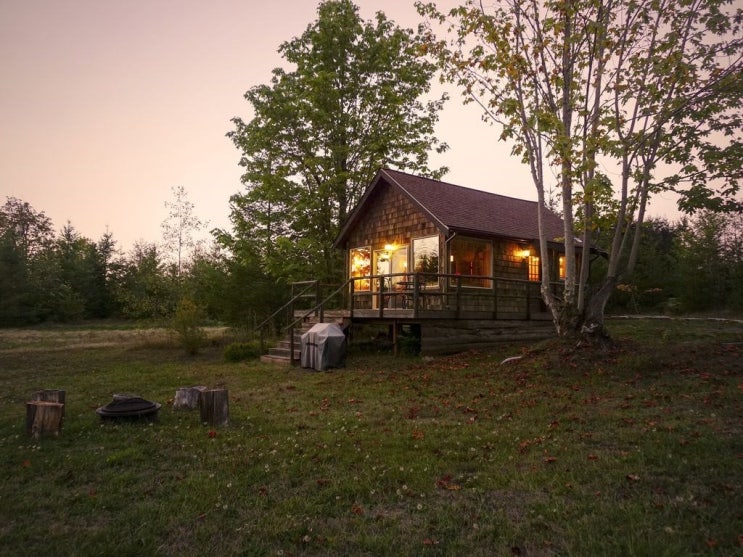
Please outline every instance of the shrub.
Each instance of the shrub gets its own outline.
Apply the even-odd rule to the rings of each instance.
[[[234,342],[227,346],[224,352],[224,357],[226,361],[232,362],[236,362],[248,359],[257,358],[261,355],[261,351],[260,342],[256,341],[249,342]]]
[[[206,332],[199,326],[203,318],[203,313],[199,307],[190,299],[185,298],[180,301],[176,310],[175,315],[171,322],[171,327],[175,332],[181,345],[189,355],[193,355],[197,354],[206,341]]]

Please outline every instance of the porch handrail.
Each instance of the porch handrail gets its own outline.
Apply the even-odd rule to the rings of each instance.
[[[310,289],[317,286],[318,281],[307,281],[291,284],[293,289],[294,284],[301,285],[308,285],[301,291],[292,297],[292,298],[253,329],[253,333],[259,332],[261,347],[263,346],[263,327],[278,316],[282,312],[293,306],[293,304],[301,298],[305,296]]]
[[[294,362],[295,345],[294,330],[297,325],[314,313],[319,316],[320,323],[324,323],[324,305],[341,292],[351,283],[356,279],[349,279],[337,288],[330,294],[320,301],[313,307],[308,310],[299,317],[295,319],[287,326],[283,328],[287,333],[289,337],[290,349],[290,362]]]

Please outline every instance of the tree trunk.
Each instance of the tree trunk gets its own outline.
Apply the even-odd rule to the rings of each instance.
[[[598,343],[604,345],[610,343],[610,337],[604,326],[604,319],[605,307],[616,285],[616,279],[610,276],[605,278],[597,292],[591,296],[586,308],[580,329],[580,333],[582,338],[591,343]]]
[[[59,436],[61,430],[64,411],[64,404],[56,402],[40,401],[28,401],[26,404],[26,426],[27,434],[35,439],[45,435]]]
[[[568,303],[564,300],[559,300],[552,296],[551,299],[547,304],[551,312],[556,331],[559,337],[567,337],[574,336],[580,328],[581,320],[581,316],[573,299],[573,303]]]
[[[199,404],[201,421],[212,426],[227,426],[229,423],[229,412],[228,393],[227,389],[213,389],[203,391],[199,399]]]
[[[193,387],[184,387],[177,389],[174,399],[173,406],[174,410],[184,409],[185,410],[193,410],[199,407],[200,398],[202,393],[208,389],[204,386],[195,386]]]

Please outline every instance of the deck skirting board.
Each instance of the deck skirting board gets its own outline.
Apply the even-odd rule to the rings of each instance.
[[[482,349],[492,347],[505,342],[534,341],[554,337],[556,333],[552,321],[459,320],[437,320],[421,322],[421,355],[437,355],[460,352],[472,349]]]

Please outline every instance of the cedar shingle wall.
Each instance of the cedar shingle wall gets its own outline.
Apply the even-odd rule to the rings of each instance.
[[[447,256],[444,252],[444,240],[437,227],[429,220],[428,216],[411,203],[397,188],[393,188],[383,181],[374,193],[374,197],[368,200],[366,213],[361,216],[353,230],[349,233],[344,249],[370,246],[372,250],[383,249],[386,244],[410,245],[413,238],[435,235],[439,235],[440,253],[440,272],[444,273],[449,272],[447,266]],[[498,277],[520,279],[524,280],[528,278],[527,264],[524,259],[515,255],[516,251],[528,247],[535,253],[539,252],[534,245],[527,246],[512,241],[502,240],[493,240],[494,264],[494,275]],[[556,256],[553,269],[554,281],[557,275]]]
[[[527,279],[528,273],[526,263],[522,258],[516,256],[514,252],[524,248],[515,242],[500,241],[496,241],[494,245],[494,275],[498,277],[521,279]]]
[[[384,183],[377,190],[375,199],[370,199],[367,205],[367,212],[362,215],[353,231],[349,234],[346,249],[357,247],[371,246],[372,250],[383,248],[385,244],[395,243],[399,245],[410,244],[412,238],[424,236],[438,235],[438,230],[421,211],[416,208],[399,190],[395,189]]]

